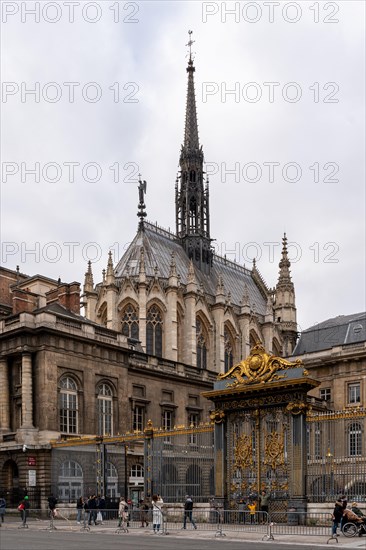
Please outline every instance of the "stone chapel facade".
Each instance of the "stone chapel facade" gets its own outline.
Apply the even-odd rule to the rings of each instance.
[[[296,344],[297,334],[295,292],[290,273],[286,234],[284,237],[278,282],[274,288],[268,288],[253,260],[252,270],[214,254],[211,245],[209,203],[209,183],[204,170],[204,154],[199,141],[194,84],[195,67],[191,55],[187,67],[188,81],[184,140],[180,154],[180,173],[175,186],[176,234],[144,221],[146,216],[144,200],[146,182],[139,181],[139,224],[137,234],[119,262],[114,267],[111,252],[102,281],[94,286],[92,268],[89,262],[84,284],[84,301],[86,318],[139,341],[147,354],[181,362],[202,369],[209,369],[217,373],[225,372],[234,364],[249,355],[250,348],[260,341],[269,352],[282,356],[290,356]]]

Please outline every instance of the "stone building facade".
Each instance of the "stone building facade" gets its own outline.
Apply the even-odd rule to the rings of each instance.
[[[311,376],[321,382],[320,386],[308,394],[324,402],[329,410],[351,410],[356,407],[366,407],[366,312],[348,315],[342,315],[326,320],[303,331],[293,352],[293,357],[303,361]]]
[[[156,426],[167,428],[177,425],[198,424],[208,417],[208,404],[199,393],[211,387],[214,374],[208,370],[199,372],[184,364],[146,355],[137,349],[136,342],[121,334],[89,321],[80,315],[80,289],[78,283],[67,284],[40,276],[29,277],[16,271],[1,268],[2,293],[1,298],[4,314],[0,322],[0,489],[9,494],[30,486],[29,477],[31,471],[41,492],[37,502],[46,497],[51,485],[51,440],[81,436],[110,435],[143,430],[148,418]],[[129,457],[129,478],[134,477],[135,465],[143,463],[142,450]],[[121,480],[125,475],[121,470],[121,463],[117,459],[110,466]],[[60,463],[59,470],[66,467]]]

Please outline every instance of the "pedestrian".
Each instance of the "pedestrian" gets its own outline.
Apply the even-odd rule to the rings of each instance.
[[[344,511],[346,510],[348,502],[347,499],[348,498],[344,495],[343,494],[340,498],[342,504],[343,512],[343,513],[340,526],[342,531],[343,527],[343,526],[345,522],[345,520]]]
[[[149,507],[146,499],[141,499],[139,505],[140,503],[140,511],[141,527],[145,527],[145,523],[147,528],[148,524],[148,513]]]
[[[242,497],[239,501],[238,507],[239,513],[239,523],[241,523],[245,524],[245,517],[246,503],[244,499]]]
[[[128,531],[127,526],[128,518],[128,514],[129,508],[127,503],[123,496],[120,498],[118,514],[119,519],[118,526],[121,529],[126,532]]]
[[[340,536],[337,534],[337,530],[338,526],[342,519],[343,515],[343,508],[342,501],[338,499],[335,503],[335,506],[333,512],[332,518],[333,522],[332,529],[332,536],[335,537]]]
[[[184,514],[183,529],[186,529],[186,525],[187,519],[190,521],[194,529],[198,529],[194,521],[192,516],[193,512],[193,500],[191,496],[187,495],[186,494],[185,500],[186,498],[184,505]]]
[[[106,505],[106,501],[104,496],[101,496],[99,499],[99,510],[101,517],[101,522],[103,525],[103,522],[106,517],[106,509],[105,511]]]
[[[0,498],[0,509],[1,523],[4,523],[6,508],[6,501],[3,495],[1,495]]]
[[[97,508],[96,497],[95,495],[91,495],[88,501],[89,513],[89,520],[88,524],[91,525],[93,522],[95,526],[96,524],[97,526]]]
[[[256,512],[257,504],[254,500],[250,500],[247,505],[249,510],[250,518],[250,523],[253,524],[257,521],[255,521],[256,517]]]
[[[260,506],[261,518],[260,516],[261,523],[267,523],[268,518],[269,506],[270,494],[268,493],[264,490],[263,489],[259,498],[260,502]]]
[[[76,504],[77,514],[77,524],[80,524],[81,522],[82,517],[82,513],[84,506],[84,500],[82,496],[80,496],[77,500]]]
[[[48,505],[50,513],[50,517],[53,518],[55,517],[56,513],[56,509],[57,501],[56,496],[55,498],[52,492],[48,498]]]
[[[29,507],[30,509],[29,498],[27,494],[21,501],[18,507],[18,509],[20,512],[21,517],[22,521],[22,526],[25,527],[27,526],[27,519],[29,515]]]
[[[89,498],[85,498],[84,500],[83,498],[83,506],[84,514],[83,523],[84,523],[83,527],[86,528],[86,524],[87,522],[89,526],[90,524],[90,516],[91,512],[89,506]]]
[[[152,500],[152,504],[153,526],[153,533],[161,533],[160,529],[163,519],[162,509],[158,495],[153,495]]]

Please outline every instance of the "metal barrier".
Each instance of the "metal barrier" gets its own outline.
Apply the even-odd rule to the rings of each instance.
[[[312,536],[331,536],[332,518],[331,513],[309,513],[292,511],[284,512],[276,512],[269,515],[265,512],[250,513],[249,511],[225,510],[218,508],[194,508],[192,512],[184,511],[183,507],[175,507],[164,504],[162,508],[162,522],[159,528],[158,534],[166,534],[187,529],[209,532],[216,536],[224,536],[231,532],[261,535],[262,540],[274,540],[275,535]],[[68,507],[64,508],[57,507],[55,514],[50,514],[50,510],[40,510],[30,509],[26,518],[15,510],[6,512],[4,527],[10,524],[15,528],[18,523],[18,528],[31,528],[35,526],[39,529],[54,531],[58,530],[80,532],[88,532],[96,529],[103,532],[126,533],[130,530],[139,530],[146,533],[153,532],[153,513],[151,509],[147,511],[131,510],[124,524],[119,524],[118,511],[101,510],[102,521],[98,521],[96,514],[100,510],[92,511],[83,511],[81,518],[77,516],[77,509]]]
[[[332,518],[332,514],[328,513],[318,513],[298,512],[290,510],[287,512],[271,513],[269,518],[270,524],[270,533],[272,537],[275,535],[290,535],[313,536],[328,536],[331,534]]]

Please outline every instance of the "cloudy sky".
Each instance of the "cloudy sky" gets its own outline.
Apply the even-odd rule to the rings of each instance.
[[[364,52],[364,3],[360,1],[316,2],[121,2],[115,1],[2,2],[2,159],[1,214],[2,266],[30,274],[39,273],[66,281],[83,281],[88,258],[93,261],[94,281],[99,281],[110,248],[117,262],[137,231],[138,172],[148,181],[146,200],[148,219],[166,228],[175,228],[174,187],[184,126],[188,29],[194,30],[195,75],[199,131],[210,176],[211,232],[217,252],[250,267],[253,256],[269,287],[276,285],[282,234],[287,233],[301,330],[333,316],[365,311]]]

